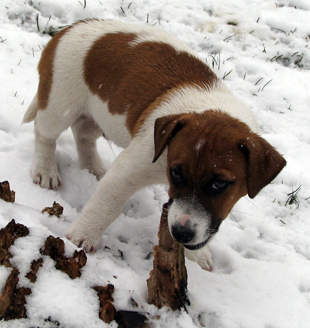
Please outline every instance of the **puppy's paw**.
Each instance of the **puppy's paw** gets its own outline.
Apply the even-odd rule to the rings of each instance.
[[[78,247],[83,248],[86,252],[95,253],[99,244],[99,243],[102,236],[101,229],[92,229],[90,225],[85,224],[83,220],[77,220],[73,222],[65,232],[64,237],[65,237]]]
[[[59,189],[57,188],[62,185],[61,179],[56,165],[48,167],[46,167],[34,166],[31,173],[32,178],[34,183],[39,185],[43,188],[54,190],[55,190]]]
[[[87,168],[90,173],[96,176],[96,177],[98,181],[102,179],[101,178],[105,175],[106,171],[105,167],[102,165],[91,165],[93,166],[88,166]]]
[[[80,162],[80,166],[82,169],[86,169],[92,174],[96,176],[97,180],[99,180],[105,175],[106,171],[105,166],[102,160],[97,152],[95,152],[89,156],[88,157],[86,152],[84,153],[80,153],[80,157],[79,158]]]
[[[212,271],[213,269],[213,265],[212,256],[210,250],[208,246],[204,246],[204,247],[198,250],[196,250],[192,251],[185,248],[185,254],[188,259],[193,261],[197,263],[201,266],[201,268],[207,271]]]

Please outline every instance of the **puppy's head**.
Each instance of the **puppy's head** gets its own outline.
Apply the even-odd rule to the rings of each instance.
[[[190,250],[195,250],[203,247],[218,230],[221,223],[227,216],[234,205],[240,198],[247,194],[252,198],[256,196],[259,191],[273,180],[286,164],[285,159],[267,142],[249,129],[247,125],[225,113],[210,110],[200,114],[196,113],[174,115],[158,118],[155,123],[155,151],[154,162],[158,159],[166,147],[168,147],[167,160],[167,174],[169,182],[169,205],[168,224],[172,236]]]

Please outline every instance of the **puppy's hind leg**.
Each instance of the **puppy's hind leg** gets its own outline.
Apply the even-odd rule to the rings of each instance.
[[[39,184],[43,188],[52,189],[56,190],[61,184],[61,181],[57,166],[55,153],[56,147],[56,140],[62,131],[57,131],[57,129],[47,129],[45,124],[41,124],[37,117],[35,120],[35,128],[34,126],[35,140],[34,155],[33,160],[31,174],[34,183]]]
[[[34,183],[38,184],[43,188],[52,189],[56,190],[61,184],[61,181],[57,166],[55,151],[56,149],[56,141],[60,134],[69,127],[74,121],[76,116],[73,110],[68,115],[64,115],[65,107],[53,100],[57,97],[51,97],[51,101],[46,109],[38,109],[36,114],[34,130],[35,136],[35,144],[31,175]]]
[[[96,176],[99,181],[102,178],[106,171],[102,160],[97,150],[96,144],[96,140],[101,136],[103,136],[103,132],[94,120],[90,117],[83,115],[81,115],[71,126],[75,140],[79,158],[80,166],[83,169],[87,169],[88,171]]]

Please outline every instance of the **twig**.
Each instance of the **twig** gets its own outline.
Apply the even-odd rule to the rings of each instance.
[[[38,32],[40,32],[39,19],[39,14],[36,14],[36,20],[37,28]]]
[[[265,90],[263,89],[274,79],[269,80],[262,88],[261,91]]]
[[[301,189],[301,185],[296,189],[291,192],[292,193],[287,194],[289,197],[286,202],[285,206],[294,204],[294,203],[297,204],[297,210],[299,207],[299,202],[297,200],[297,195]]]
[[[271,30],[272,30],[284,33],[285,34],[287,34],[286,31],[283,30],[278,28],[271,28]]]
[[[220,53],[214,55],[212,54],[208,55],[212,57],[212,67],[213,69],[216,63],[217,66],[219,71],[221,63],[220,60]],[[216,60],[216,57],[214,56],[218,55],[218,60]]]
[[[225,71],[223,78],[223,81],[233,70],[234,69],[230,70],[227,74]]]
[[[226,41],[231,38],[235,36],[236,34],[236,33],[230,36],[225,38],[223,41]]]
[[[48,34],[47,31],[47,27],[51,19],[51,15],[50,15],[45,27],[43,34]]]

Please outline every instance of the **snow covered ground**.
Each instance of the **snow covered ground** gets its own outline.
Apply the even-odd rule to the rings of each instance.
[[[33,293],[27,297],[27,319],[0,322],[0,327],[54,327],[48,318],[66,328],[107,327],[98,317],[99,304],[96,292],[90,287],[110,283],[115,285],[114,302],[117,310],[139,310],[149,313],[154,327],[263,328],[310,328],[310,55],[310,0],[100,0],[0,0],[0,181],[8,180],[16,194],[16,202],[12,204],[0,200],[0,229],[13,219],[30,227],[30,236],[17,239],[11,250],[13,257],[11,261],[20,271],[19,286],[31,287]],[[115,18],[130,22],[158,25],[176,35],[200,54],[235,93],[250,106],[258,117],[263,136],[284,155],[288,163],[282,173],[252,201],[245,196],[236,206],[210,245],[214,261],[214,272],[205,272],[195,263],[187,261],[190,304],[188,311],[174,312],[148,305],[146,283],[153,260],[149,255],[157,241],[157,231],[162,205],[168,198],[164,186],[153,186],[140,191],[129,200],[122,214],[105,234],[97,253],[89,256],[81,277],[74,280],[54,268],[54,262],[46,257],[34,285],[25,277],[32,260],[40,257],[39,249],[50,234],[61,237],[67,226],[77,217],[98,184],[93,175],[79,169],[71,130],[66,132],[58,140],[57,157],[64,186],[58,191],[44,190],[33,184],[29,174],[33,152],[33,124],[20,125],[23,115],[36,91],[38,81],[37,66],[41,51],[50,38],[45,32],[81,19],[94,18]],[[101,139],[98,145],[103,158],[109,166],[121,150]],[[64,214],[60,219],[40,213],[42,209],[53,204],[53,200],[64,206]],[[0,266],[0,294],[11,270]],[[66,252],[71,255],[75,248],[70,242],[66,242]],[[132,307],[131,297],[138,303],[138,309]],[[289,195],[301,185],[300,192]]]

